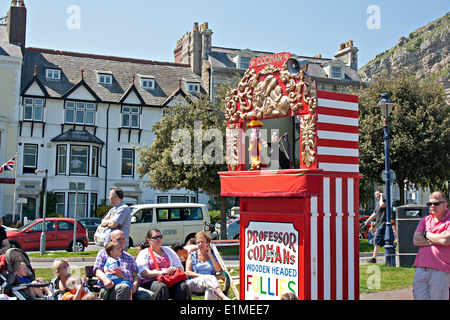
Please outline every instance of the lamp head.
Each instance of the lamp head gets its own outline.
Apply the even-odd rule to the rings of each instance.
[[[385,93],[381,94],[381,99],[375,107],[381,108],[380,109],[382,114],[385,119],[386,119],[392,110],[395,105],[396,107],[396,104],[391,101],[390,98],[389,93]]]

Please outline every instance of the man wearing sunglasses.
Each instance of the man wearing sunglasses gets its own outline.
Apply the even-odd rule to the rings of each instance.
[[[413,265],[417,267],[413,282],[414,300],[449,300],[450,276],[450,211],[447,207],[447,199],[444,193],[440,191],[436,191],[430,195],[428,205],[430,209],[430,215],[422,218],[417,227],[414,234],[413,241],[414,245],[420,247]]]

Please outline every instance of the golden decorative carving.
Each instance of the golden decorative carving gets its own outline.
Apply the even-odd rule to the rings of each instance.
[[[225,99],[225,116],[228,124],[227,133],[227,164],[231,170],[237,170],[239,159],[238,148],[239,130],[236,125],[238,122],[284,117],[290,115],[301,115],[300,132],[302,138],[301,149],[302,163],[308,167],[314,164],[316,155],[315,137],[316,133],[315,126],[316,119],[314,115],[317,107],[317,89],[316,82],[304,70],[300,70],[296,75],[290,73],[285,62],[281,68],[267,63],[266,67],[257,73],[253,68],[248,69],[239,83],[237,88],[228,92]]]
[[[316,148],[314,140],[315,136],[315,117],[309,114],[308,114],[301,117],[300,124],[302,141],[301,145],[302,161],[307,167],[310,167],[313,162],[314,164],[315,158],[315,154],[316,154],[315,150]]]
[[[238,146],[239,136],[239,129],[234,125],[230,125],[232,126],[227,127],[226,132],[227,148],[226,159],[228,167],[233,171],[237,169],[239,162]]]

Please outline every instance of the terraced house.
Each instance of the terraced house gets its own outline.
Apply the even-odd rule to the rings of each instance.
[[[47,189],[53,201],[49,201],[50,211],[62,214],[66,217],[73,217],[76,205],[78,217],[91,216],[98,205],[108,198],[109,189],[117,185],[125,190],[125,202],[129,204],[167,202],[198,202],[207,203],[208,199],[206,195],[180,190],[163,193],[144,186],[137,176],[134,167],[137,157],[133,146],[150,145],[154,137],[151,131],[152,127],[163,115],[163,108],[172,104],[176,98],[194,97],[204,90],[201,77],[193,73],[189,64],[184,64],[95,55],[88,53],[63,52],[52,49],[27,48],[23,47],[23,61],[19,87],[17,91],[16,119],[13,123],[16,131],[7,131],[16,136],[15,146],[18,153],[17,166],[16,197],[21,200],[16,206],[17,216],[33,219],[38,216],[45,175]],[[22,24],[26,22],[26,13],[22,20],[7,20],[6,24]],[[25,6],[21,4],[12,4],[12,9]],[[25,30],[23,26],[21,37],[25,40]],[[7,155],[2,153],[2,158],[7,160]]]

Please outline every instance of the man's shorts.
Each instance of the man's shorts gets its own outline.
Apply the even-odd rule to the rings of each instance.
[[[387,224],[383,223],[381,225],[377,227],[376,232],[374,239],[374,245],[378,245],[382,247],[385,245],[385,235],[386,225]]]

